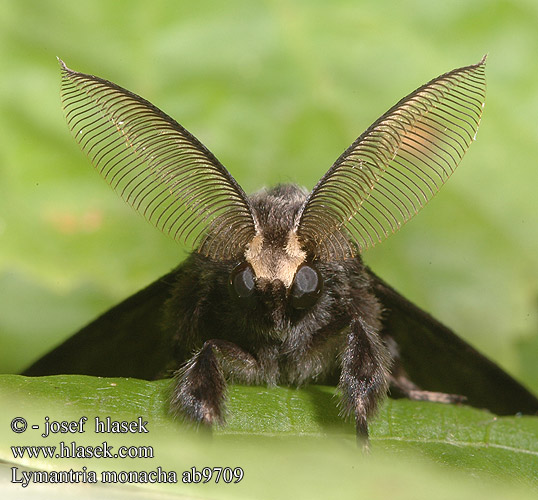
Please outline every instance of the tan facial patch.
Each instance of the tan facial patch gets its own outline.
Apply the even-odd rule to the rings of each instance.
[[[306,254],[301,248],[295,232],[290,230],[287,243],[284,248],[276,246],[269,242],[265,241],[262,233],[256,234],[249,244],[245,254],[246,261],[251,265],[257,278],[265,278],[273,281],[278,279],[288,288],[292,285],[293,279],[298,268],[306,259]]]

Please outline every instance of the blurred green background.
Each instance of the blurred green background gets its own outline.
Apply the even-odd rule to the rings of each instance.
[[[487,102],[479,135],[456,174],[420,215],[397,234],[365,255],[366,262],[382,277],[538,392],[538,57],[538,3],[534,0],[504,1],[277,1],[87,1],[0,1],[0,372],[17,372],[101,312],[174,267],[187,252],[151,227],[112,192],[94,171],[67,131],[59,101],[59,70],[55,57],[60,56],[71,68],[105,77],[146,97],[184,125],[215,153],[247,192],[279,182],[294,181],[311,188],[343,150],[380,114],[417,86],[450,69],[476,62],[489,52]]]

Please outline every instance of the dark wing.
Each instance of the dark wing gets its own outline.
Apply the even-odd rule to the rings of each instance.
[[[385,314],[383,322],[384,334],[395,340],[398,347],[400,360],[410,380],[424,390],[462,395],[467,398],[466,403],[479,408],[486,408],[499,415],[507,415],[519,413],[530,414],[538,414],[538,399],[517,381],[459,337],[455,333],[405,298],[370,271],[373,281],[373,290],[385,308]]]
[[[163,321],[163,306],[170,295],[170,289],[174,282],[177,271],[172,271],[142,290],[110,309],[71,337],[59,346],[38,360],[22,373],[28,376],[37,376],[63,374],[78,374],[113,377],[133,377],[151,380],[162,376],[168,367],[174,368],[170,338],[162,327]]]
[[[121,196],[128,203],[161,231],[215,259],[230,259],[242,252],[255,233],[256,225],[246,194],[225,168],[205,146],[174,120],[143,98],[104,79],[70,70],[61,60],[62,82],[61,95],[67,122],[74,137],[98,171]]]
[[[400,101],[377,120],[343,153],[312,190],[296,222],[296,231],[301,243],[322,260],[336,261],[344,259],[355,253],[355,246],[361,252],[396,231],[421,209],[451,175],[475,137],[479,124],[485,100],[485,56],[479,63],[451,71],[425,84]]]
[[[384,307],[383,331],[397,343],[401,363],[413,383],[426,390],[466,396],[468,404],[481,408],[486,408],[499,415],[517,413],[538,414],[538,399],[509,375],[460,338],[451,330],[409,301],[370,271],[374,291]],[[62,374],[81,374],[99,376],[133,377],[151,380],[166,374],[166,368],[177,369],[170,344],[170,337],[161,328],[163,317],[163,306],[170,294],[171,286],[177,279],[177,270],[170,273],[111,309],[25,370],[22,375],[35,376]]]
[[[412,382],[425,390],[466,396],[468,404],[480,408],[487,408],[498,415],[538,414],[538,399],[509,375],[459,337],[455,333],[401,295],[370,271],[374,291],[385,309],[383,322],[384,336],[390,336],[397,344],[401,363]],[[130,297],[108,311],[26,369],[22,375],[33,376],[67,374],[77,374],[112,377],[134,377],[151,380],[166,374],[166,369],[178,368],[170,344],[170,336],[160,328],[163,323],[163,306],[170,295],[171,286],[177,281],[177,269]]]

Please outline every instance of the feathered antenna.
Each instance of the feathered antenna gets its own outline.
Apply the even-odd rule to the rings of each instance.
[[[296,232],[301,242],[317,256],[326,260],[339,260],[353,256],[357,249],[361,252],[396,231],[428,202],[454,171],[476,135],[485,101],[486,82],[485,77],[486,55],[479,63],[450,71],[422,86],[397,103],[375,122],[343,153],[310,193],[297,219]]]
[[[242,253],[256,231],[256,224],[246,194],[215,156],[198,140],[174,120],[143,98],[104,79],[71,70],[59,59],[62,71],[62,101],[69,128],[82,149],[88,155],[96,169],[123,198],[149,221],[162,231],[215,259],[231,259]]]

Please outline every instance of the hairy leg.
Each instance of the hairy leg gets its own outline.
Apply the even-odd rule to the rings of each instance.
[[[257,361],[252,355],[230,342],[217,339],[206,341],[201,349],[177,371],[174,378],[175,384],[171,399],[171,408],[176,413],[185,416],[194,421],[210,425],[216,423],[224,423],[224,403],[226,387],[226,379],[234,379],[247,383],[255,382],[259,370]]]
[[[424,390],[411,381],[404,369],[397,363],[396,363],[389,378],[391,390],[391,395],[398,397],[399,395],[415,401],[422,401],[437,402],[446,404],[459,403],[465,402],[466,397],[461,395],[430,391]]]
[[[360,318],[356,318],[351,323],[346,345],[342,358],[342,366],[339,387],[342,396],[341,405],[341,412],[344,417],[354,413],[356,425],[357,441],[368,447],[368,420],[375,412],[379,403],[386,395],[388,387],[388,375],[390,367],[390,355],[383,342],[375,330],[369,326]]]

